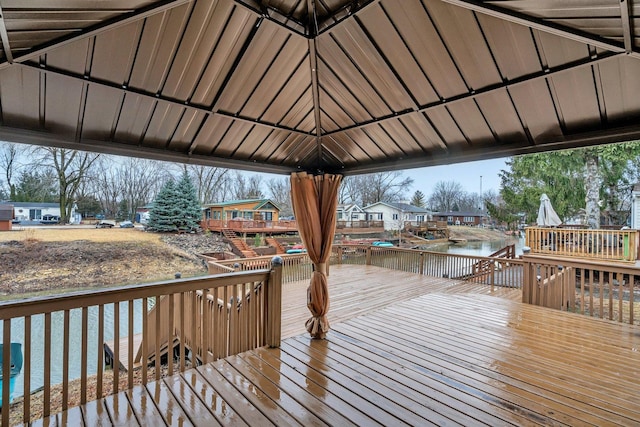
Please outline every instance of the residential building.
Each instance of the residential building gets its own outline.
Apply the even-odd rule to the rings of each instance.
[[[446,221],[448,225],[460,225],[475,226],[486,223],[485,214],[481,212],[447,211],[449,212],[439,212],[433,213],[434,220],[439,221]]]
[[[274,221],[278,221],[279,217],[280,209],[271,199],[247,199],[245,200],[235,200],[205,205],[203,208],[205,220],[225,220],[240,219],[251,220]]]
[[[379,220],[384,221],[384,230],[398,230],[404,228],[405,222],[418,223],[430,220],[430,211],[426,209],[408,204],[404,202],[394,203],[378,202],[365,207],[364,209],[367,213],[367,220]]]

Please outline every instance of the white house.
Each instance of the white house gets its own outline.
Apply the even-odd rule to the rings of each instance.
[[[337,209],[337,221],[358,221],[367,219],[367,213],[359,206],[355,204],[338,204]]]
[[[410,221],[411,223],[429,221],[430,212],[426,209],[408,204],[403,202],[397,203],[378,202],[365,207],[364,209],[367,213],[367,220],[383,220],[385,230],[398,230],[402,228],[404,223]]]
[[[60,208],[58,203],[30,202],[12,202],[14,208],[15,218],[21,221],[40,221],[44,215],[52,215],[61,216]]]
[[[640,183],[634,185],[632,192],[631,207],[631,214],[630,227],[633,229],[640,229]]]
[[[14,208],[15,219],[21,221],[31,221],[38,222],[46,215],[50,215],[61,216],[60,208],[58,203],[32,202],[11,202]],[[76,205],[74,205],[71,212],[70,223],[79,223],[81,220],[81,216],[75,212]]]

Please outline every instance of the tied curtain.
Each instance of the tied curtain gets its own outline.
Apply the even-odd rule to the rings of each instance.
[[[335,231],[338,194],[342,176],[327,174],[314,176],[303,172],[291,174],[291,196],[293,209],[301,238],[314,267],[310,283],[307,292],[307,305],[312,315],[305,323],[306,328],[313,338],[324,339],[329,329],[329,323],[326,315],[329,309],[329,299],[327,279],[327,266],[331,252]]]

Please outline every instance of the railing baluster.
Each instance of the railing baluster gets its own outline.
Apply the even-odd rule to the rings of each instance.
[[[62,410],[66,410],[68,407],[68,394],[69,372],[69,310],[64,310],[63,315],[63,361],[62,384]]]
[[[31,417],[30,407],[31,395],[31,353],[32,341],[31,343],[32,335],[32,317],[29,315],[24,318],[25,325],[24,342],[23,355],[24,359],[23,364],[23,422],[26,423],[30,421]]]
[[[148,381],[148,359],[149,353],[148,342],[149,338],[148,321],[148,298],[142,298],[142,305],[141,309],[142,313],[142,350],[140,362],[141,364],[141,374],[142,384],[146,385]]]
[[[113,331],[114,353],[113,368],[113,393],[116,394],[119,392],[119,381],[120,349],[120,306],[118,301],[113,304],[113,316],[114,320]]]
[[[97,344],[98,348],[97,355],[97,375],[96,394],[96,398],[101,398],[103,394],[103,381],[104,359],[104,305],[100,304],[98,307],[98,340]]]
[[[80,403],[84,405],[87,401],[87,386],[88,364],[88,307],[82,307],[81,316],[81,361],[80,384]]]
[[[10,406],[8,403],[10,400],[10,382],[9,380],[11,363],[6,362],[10,360],[11,350],[10,341],[11,343],[11,319],[5,319],[3,322],[3,348],[2,357],[4,362],[2,368],[2,376],[8,380],[3,381],[1,393],[2,395],[2,401],[6,403],[5,407],[2,411],[2,425],[7,426],[9,425]]]
[[[45,323],[44,328],[44,347],[43,351],[45,356],[44,358],[43,393],[43,416],[47,418],[50,414],[51,391],[50,387],[51,375],[51,313],[46,313],[44,319]]]
[[[155,380],[158,381],[161,379],[161,375],[160,352],[161,354],[160,345],[160,341],[162,333],[161,330],[162,327],[161,322],[161,305],[160,296],[156,294],[154,309],[155,313],[154,336],[154,358]]]
[[[168,374],[169,376],[173,375],[174,366],[173,353],[173,346],[175,333],[174,326],[174,317],[175,313],[174,306],[174,294],[167,295],[169,299],[168,316],[168,343],[167,354]]]
[[[185,309],[185,293],[181,291],[179,301],[179,324],[180,332],[179,337],[179,341],[180,367],[179,365],[180,372],[185,372]]]
[[[128,338],[127,342],[128,346],[127,349],[128,361],[127,368],[128,380],[127,378],[128,385],[128,389],[132,389],[134,384],[133,382],[134,350],[134,309],[134,301],[129,299],[128,304]]]

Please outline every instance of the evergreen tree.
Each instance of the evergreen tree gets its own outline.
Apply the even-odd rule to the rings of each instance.
[[[183,231],[192,232],[197,231],[200,227],[200,222],[202,218],[201,206],[198,197],[196,189],[192,182],[190,177],[185,169],[176,189],[178,194],[179,202],[179,208],[180,216],[177,221],[176,224],[179,230]]]
[[[178,220],[180,216],[180,196],[174,182],[169,179],[163,186],[155,199],[149,212],[149,219],[147,228],[153,231],[166,232],[174,232],[178,231]]]
[[[424,208],[426,205],[426,198],[424,194],[419,190],[417,190],[414,194],[411,200],[411,205]]]

